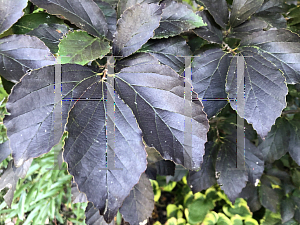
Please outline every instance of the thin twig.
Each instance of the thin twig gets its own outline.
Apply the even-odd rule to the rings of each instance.
[[[291,114],[295,114],[300,113],[300,109],[295,109],[297,110],[287,110],[282,112],[282,115]]]

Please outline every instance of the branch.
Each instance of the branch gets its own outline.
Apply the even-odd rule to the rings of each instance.
[[[282,115],[291,114],[295,114],[300,113],[300,109],[295,109],[297,110],[287,110],[282,112]]]

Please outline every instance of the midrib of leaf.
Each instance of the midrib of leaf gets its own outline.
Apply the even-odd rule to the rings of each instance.
[[[42,124],[53,112],[57,104],[59,104],[59,101],[58,103],[54,103],[53,106],[54,106],[52,111],[46,116],[44,120],[40,122],[39,127],[37,131],[34,136],[30,139],[30,141],[27,146],[25,150],[24,152],[23,150],[22,156],[24,156],[25,152],[29,151],[28,150],[28,148],[32,142],[32,141],[40,129],[40,128]],[[91,78],[92,77],[94,76],[90,76],[90,77],[84,79],[77,83],[77,85],[76,85],[63,97],[62,98],[62,99],[70,93],[80,84],[84,81]],[[49,86],[51,85],[49,85],[40,89],[38,90],[40,90]],[[34,92],[32,92],[27,95],[26,96],[27,96],[32,93]],[[26,114],[24,113],[20,115],[19,116]],[[72,83],[70,82],[64,82],[67,83]],[[50,139],[50,135],[49,134],[49,138],[48,140]],[[67,118],[67,122],[69,117],[69,116]],[[18,117],[13,117],[15,118],[19,117],[17,116]],[[21,99],[25,97],[25,96],[23,97]],[[50,104],[46,105],[47,106]],[[42,107],[37,107],[40,108]],[[49,145],[49,140],[48,143]],[[20,100],[19,98],[18,100]],[[28,113],[27,111],[26,113]],[[69,113],[67,114],[69,115]]]
[[[254,97],[255,105],[252,109],[254,108],[255,110],[252,110],[250,114],[248,111],[250,117],[247,120],[252,118],[253,119],[255,115],[254,116],[253,111],[257,110],[258,108],[259,114],[260,116],[256,117],[256,121],[257,120],[261,121],[261,115],[261,107],[257,106],[259,101],[261,103],[272,111],[273,109],[268,105],[257,97],[257,92],[254,91],[253,85],[255,85],[258,89],[263,91],[268,97],[272,97],[274,99],[278,102],[277,98],[271,94],[267,92],[257,84],[252,81],[250,76],[249,71],[247,68],[248,66],[258,73],[261,77],[265,78],[273,84],[275,84],[278,88],[278,84],[274,81],[270,80],[267,76],[263,74],[254,67],[253,66],[248,64],[246,59],[245,62],[245,72],[247,76],[246,77],[249,81],[250,90],[247,92],[248,96],[246,100],[247,101],[250,92]],[[266,59],[263,55],[259,54],[261,53],[259,52],[263,50],[256,46],[242,46],[245,47],[252,47],[258,51],[257,53],[250,49],[246,49],[245,52],[251,52],[267,61],[274,66],[274,69],[279,71],[280,72],[282,77],[284,77],[283,72],[277,68],[275,64]],[[252,59],[259,62],[257,58],[255,57]],[[226,83],[228,83],[228,75],[226,78]],[[232,63],[233,58],[230,63],[230,65],[234,65]],[[286,100],[284,100],[285,106],[286,104]],[[241,53],[243,56],[243,51]],[[235,70],[237,69],[235,65]],[[270,68],[271,70],[271,67],[267,67]],[[243,50],[243,48],[240,49]],[[281,87],[280,90],[282,90]]]
[[[81,135],[85,129],[92,117],[93,116],[91,116],[88,121],[86,125],[81,131],[79,135]],[[69,116],[71,109],[68,113],[67,122],[67,124],[70,117]],[[75,168],[76,166],[81,160],[84,156],[83,154],[83,156],[74,166]],[[81,113],[82,113],[84,109],[83,108],[77,116],[81,115]],[[70,148],[71,149],[75,143],[75,141],[74,141]],[[103,96],[102,94],[102,98],[98,101],[101,102],[102,99],[103,101]],[[69,151],[67,155],[65,157],[66,159],[67,157],[71,151]],[[95,84],[96,84],[96,82],[92,84],[88,87],[90,87]],[[74,104],[72,108],[74,107],[77,102],[75,103]],[[75,122],[73,119],[72,123],[69,124],[71,124]],[[99,129],[100,131],[100,133],[103,127],[100,129]],[[86,151],[88,152],[91,146],[90,146],[88,150]],[[78,136],[77,138],[74,139],[77,140]],[[97,137],[99,134],[98,132],[98,134]],[[97,106],[98,108],[98,105]]]
[[[121,109],[120,111],[120,109],[117,105],[115,106],[119,108],[119,111],[130,126],[131,126],[131,125],[124,115],[122,111]],[[74,166],[74,169],[76,166],[90,149],[92,147],[90,146],[86,153],[83,156]],[[89,122],[87,122],[86,126],[82,129],[79,135],[83,135],[82,134]],[[126,140],[127,143],[129,143],[127,139],[125,137],[121,132],[119,129],[119,133],[123,136],[124,140]],[[110,116],[106,114],[107,109],[106,111],[105,103],[103,106],[105,114],[106,115],[110,117]],[[103,126],[100,130],[100,131],[97,136],[99,135],[104,126],[106,126],[106,121]],[[121,159],[120,161],[123,165],[126,170],[129,171],[122,162]],[[74,141],[70,148],[70,149],[74,146],[75,142],[76,141]],[[84,109],[82,109],[80,113],[76,116],[79,116]],[[67,121],[69,118],[70,111],[69,110]],[[69,151],[65,158],[67,158],[67,157],[71,151]],[[96,83],[94,83],[90,85],[90,87],[95,84]],[[92,117],[91,115],[91,118],[88,120],[90,121]],[[130,144],[128,144],[130,147],[132,149]],[[103,92],[102,90],[102,94],[105,94]],[[72,106],[74,107],[76,103]],[[131,151],[135,153],[133,154],[137,154],[133,151]],[[103,100],[103,95],[102,96],[101,100],[102,98]],[[74,139],[77,140],[78,136],[77,138]]]
[[[79,82],[75,81],[61,82],[61,84],[67,83],[65,84],[72,83],[78,83],[67,93],[66,94],[66,95],[62,97],[62,99],[72,92],[76,87],[84,81],[91,78],[95,76],[97,76],[95,72],[94,71],[95,75],[88,77],[84,79]],[[20,100],[29,95],[32,93],[33,93],[48,87],[52,85],[54,86],[54,82],[53,84],[50,84],[39,89],[33,91],[29,93],[21,98],[17,99],[15,102],[12,103],[15,103]],[[26,75],[29,76],[31,75]],[[18,117],[13,117],[16,118]]]
[[[25,67],[31,69],[27,66],[26,66],[20,62],[18,61],[14,58],[12,58],[9,56],[1,53],[3,51],[0,51],[0,53],[2,56],[10,59],[20,64]],[[3,63],[4,65],[4,60]]]
[[[285,71],[285,67],[284,69],[285,66],[292,70],[293,71],[300,76],[300,73],[290,66],[290,65],[279,58],[275,56],[277,55],[274,54],[281,54],[279,53],[272,53],[260,48],[256,46],[248,46],[251,47],[255,47],[261,51],[272,56],[278,60],[279,61],[280,61],[282,67]],[[278,69],[283,75],[287,74],[286,72],[281,70],[282,69]],[[276,68],[278,67],[275,64]],[[283,54],[287,54],[289,53],[285,53]],[[264,42],[267,43],[269,42]],[[284,43],[283,41],[282,43]]]
[[[74,166],[74,169],[78,163],[85,157],[86,153],[90,151],[91,146],[90,146],[87,151],[82,157]],[[127,122],[131,127],[131,125],[128,121],[124,115],[121,110],[119,110],[120,112],[123,116],[123,117]],[[86,127],[87,126],[89,122],[87,122],[86,126],[82,129],[82,130],[79,135],[81,135],[86,128]],[[124,140],[126,140],[127,143],[129,143],[127,139],[125,137],[120,131],[119,129],[119,133],[123,136]],[[97,136],[98,136],[103,128],[104,127],[106,126],[105,122],[103,126],[100,130],[100,131]],[[120,159],[120,163],[122,163],[122,164],[127,171],[129,171],[122,162]],[[72,148],[75,143],[75,141],[74,141],[70,148]],[[70,150],[66,156],[66,159],[67,157],[71,151]],[[104,109],[106,114],[106,108],[104,104]],[[130,148],[132,149],[131,145],[129,144]],[[91,118],[88,120],[90,121],[92,117],[91,115]],[[136,154],[133,150],[132,153],[133,151],[136,156]],[[83,108],[81,112],[84,110]],[[78,136],[77,138],[74,139],[77,140]],[[78,117],[80,115],[79,113]],[[111,117],[108,115],[107,115],[107,116]],[[73,108],[75,105],[74,103],[74,105]],[[118,107],[117,105],[116,107]],[[68,117],[69,119],[69,116]]]
[[[73,143],[70,148],[71,148],[74,146],[76,139],[77,141],[78,136],[83,134],[83,132],[86,128],[86,127],[89,123],[90,122],[93,115],[94,115],[95,111],[94,111],[92,115],[86,125],[81,131],[80,133],[75,139]],[[92,145],[93,145],[94,142],[92,143],[91,144],[87,150],[85,154],[83,154],[83,155],[73,167],[74,170],[75,168],[78,164],[86,155],[90,150]],[[99,131],[96,138],[100,135],[101,131],[103,128],[104,126],[105,128],[105,122],[104,124],[100,129],[99,127]],[[67,155],[64,157],[67,158],[69,154],[72,151],[69,151]],[[69,115],[68,118],[69,120]]]
[[[137,94],[152,108],[153,108],[154,112],[155,110],[156,115],[157,113],[154,107],[151,106],[151,105],[147,100],[143,98],[144,97],[140,95],[128,82],[117,76],[116,77],[121,80],[125,83],[133,90],[134,90],[135,94],[135,101],[136,103],[136,98]],[[135,104],[136,106],[136,111],[139,112],[138,111],[137,104]],[[138,116],[140,119],[140,114],[138,113]],[[116,82],[116,85],[118,85],[118,82]],[[158,131],[157,125],[156,128]],[[159,143],[160,145],[162,144],[160,143]]]
[[[252,81],[248,71],[247,68],[246,66],[246,68],[250,82],[251,86],[252,91],[253,90],[252,85],[253,84],[260,88],[262,90],[266,93],[271,96],[276,100],[279,100],[275,98],[277,96],[274,96],[269,93],[268,93]],[[274,83],[272,80],[271,80],[266,76],[259,71],[254,67],[246,63],[248,62],[245,60],[245,64],[252,68],[254,70],[262,76],[264,77],[273,83]],[[261,55],[258,55],[262,57],[263,57],[263,58],[271,63],[277,68],[275,64],[274,64]],[[283,72],[279,69],[277,69],[281,72],[281,73],[283,77]],[[281,87],[279,86],[275,83],[275,85],[279,88]],[[257,61],[259,61],[255,58],[252,58]],[[251,52],[253,51],[250,50],[246,50]],[[264,66],[266,66],[265,64]]]
[[[173,138],[175,138],[180,144],[183,148],[184,152],[185,150],[185,149],[183,145],[176,137],[173,133],[172,130],[171,130],[169,125],[162,119],[158,113],[157,114],[156,108],[152,107],[152,105],[135,90],[134,87],[124,80],[118,76],[116,76],[117,78],[121,80],[125,83],[135,92],[135,96],[139,95],[154,111],[156,116],[158,116],[164,123],[170,131],[172,134]],[[158,134],[158,130],[159,130],[155,121],[156,127],[157,132]],[[160,89],[161,90],[168,92],[166,90]],[[161,140],[159,143],[161,147]],[[156,136],[160,139],[159,135]],[[116,81],[116,85],[118,85],[117,83]],[[165,109],[160,109],[163,110]],[[142,87],[144,87],[143,85]],[[171,110],[170,112],[172,112]],[[175,111],[174,113],[176,113]],[[179,114],[178,112],[177,114]],[[181,113],[180,115],[182,115]],[[191,119],[193,119],[192,117]],[[138,110],[137,111],[138,113]]]
[[[217,72],[215,71],[219,70],[219,66],[221,61],[224,57],[224,56],[228,54],[229,53],[224,53],[219,60],[218,65],[214,71],[213,72],[211,76],[209,77],[210,79],[208,87],[205,89],[203,96],[205,96],[205,95],[211,84],[212,78],[212,76]],[[218,60],[218,58],[214,58],[216,59],[212,60],[206,64],[205,65],[205,66],[210,64],[211,63],[216,60]],[[200,80],[198,80],[200,81],[195,83],[198,83],[204,79]],[[213,54],[216,52],[211,53]],[[195,73],[197,71],[196,69]],[[229,70],[229,65],[228,68]],[[197,94],[198,96],[198,93]]]
[[[176,64],[175,60],[174,62],[172,58],[169,57],[174,56],[175,59],[179,59],[175,56],[175,55],[167,53],[161,53],[157,52],[157,53],[154,52],[154,54],[161,54],[163,55],[175,64]],[[179,62],[180,64],[181,62],[182,61],[178,60]],[[170,66],[166,65],[167,66],[171,68],[172,69]],[[151,55],[151,52],[150,53]]]

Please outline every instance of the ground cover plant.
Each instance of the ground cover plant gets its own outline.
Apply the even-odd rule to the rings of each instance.
[[[196,207],[190,206],[184,216],[173,219],[170,224],[183,223],[182,217],[188,224],[196,224],[205,221],[206,215],[215,208],[216,199],[207,201],[207,193],[196,194],[218,184],[226,196],[227,209],[217,216],[213,213],[208,218],[215,217],[214,223],[247,223],[246,217],[230,218],[236,213],[235,205],[244,205],[240,197],[245,198],[251,211],[259,211],[263,206],[267,211],[264,219],[282,223],[300,223],[299,198],[300,133],[299,128],[300,37],[299,32],[300,15],[297,1],[269,0],[217,0],[213,1],[137,0],[30,0],[1,0],[0,5],[0,73],[4,87],[9,95],[5,100],[5,115],[1,129],[7,134],[0,147],[0,162],[11,154],[12,158],[7,169],[2,175],[0,189],[9,188],[4,198],[7,205],[11,205],[19,177],[25,178],[33,159],[47,153],[65,137],[62,158],[74,180],[73,193],[78,197],[77,201],[89,202],[86,209],[86,223],[111,223],[117,214],[131,224],[146,223],[153,210],[154,202],[155,182],[157,175],[173,175],[187,173],[186,181],[195,196],[191,204],[204,206],[203,214],[199,214]],[[237,101],[240,89],[237,75],[240,71],[238,60],[242,58],[244,75],[243,84],[244,105],[241,109]],[[243,130],[243,146],[239,146],[238,136]],[[237,167],[237,162],[244,162],[243,168]],[[285,206],[279,208],[278,203],[283,201]],[[243,147],[244,153],[236,149]],[[237,121],[243,121],[242,127]],[[186,89],[192,87],[191,93]]]

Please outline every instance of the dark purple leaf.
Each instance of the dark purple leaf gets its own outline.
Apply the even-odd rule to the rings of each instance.
[[[158,60],[150,54],[148,53],[138,53],[134,54],[121,60],[116,62],[115,71],[117,73],[119,73],[123,68],[132,66],[137,65],[145,64],[150,63],[158,63]]]
[[[255,146],[249,139],[245,138],[245,162],[248,168],[248,181],[254,184],[259,180],[264,170],[264,158],[262,153],[260,149]]]
[[[81,202],[87,202],[87,199],[85,194],[79,191],[76,183],[72,181],[71,190],[71,196],[72,202],[73,204]],[[97,209],[98,213],[100,212]]]
[[[300,36],[288,30],[284,29],[280,29],[278,30],[273,30],[256,32],[244,38],[241,42],[241,46],[253,46],[259,49],[260,54],[268,60],[277,66],[277,68],[281,70],[286,78],[286,82],[290,84],[300,83],[300,64],[299,62],[300,58],[299,54],[300,52]]]
[[[93,203],[89,202],[86,208],[85,212],[86,220],[85,218],[85,223],[88,225],[114,225],[114,221],[113,221],[109,224],[107,224],[103,217],[104,216],[101,216],[98,209],[93,206]]]
[[[117,7],[118,19],[123,14],[125,10],[137,4],[141,4],[146,3],[150,4],[151,3],[158,3],[161,1],[159,0],[121,0],[123,1],[119,1]]]
[[[192,29],[197,28],[201,26],[205,26],[207,25],[203,22],[202,18],[195,13],[185,5],[172,0],[165,0],[167,1],[163,1],[162,5],[166,3],[166,7],[163,10],[163,11],[159,25],[159,27],[155,30],[155,34],[154,38],[167,38],[167,37],[179,35],[179,34]]]
[[[215,170],[219,177],[217,181],[221,188],[225,193],[233,204],[235,200],[238,197],[242,190],[246,186],[248,179],[248,171],[243,168],[236,168],[237,161],[244,161],[244,155],[241,151],[237,151],[237,145],[235,137],[228,137],[222,145],[218,153]]]
[[[253,14],[260,8],[264,1],[265,0],[246,0],[242,1],[238,0],[233,0],[231,13],[230,16],[230,23],[231,27],[235,27],[243,23],[244,22]]]
[[[174,175],[175,169],[175,165],[173,161],[169,160],[161,160],[155,163],[157,172],[157,174],[164,176],[170,175]]]
[[[143,132],[143,138],[147,145],[151,147],[155,147],[165,159],[171,160],[178,164],[181,164],[187,168],[194,169],[200,166],[204,152],[204,145],[207,138],[206,134],[208,130],[208,123],[206,115],[202,110],[202,105],[200,101],[193,101],[192,106],[192,135],[193,142],[191,149],[191,153],[187,153],[187,147],[184,143],[184,126],[185,114],[184,93],[184,78],[180,77],[176,72],[169,67],[152,62],[123,68],[119,74],[116,74],[116,90],[120,96],[125,102],[132,109]],[[193,99],[198,97],[193,91]],[[183,159],[185,153],[187,158]]]
[[[0,39],[0,73],[5,79],[15,83],[19,82],[22,76],[25,75],[26,71],[33,69],[37,69],[48,65],[52,65],[55,63],[55,59],[49,50],[42,41],[35,37],[26,35],[12,35]]]
[[[0,145],[0,163],[5,159],[11,154],[11,151],[9,145],[9,141],[7,141],[1,144]]]
[[[11,206],[16,188],[19,178],[25,178],[32,161],[32,159],[30,159],[24,163],[21,167],[17,168],[14,165],[13,160],[10,161],[6,169],[0,178],[0,191],[4,189],[6,187],[9,189],[3,198],[8,206],[11,207]]]
[[[219,149],[217,145],[213,147],[214,143],[212,142],[207,142],[205,145],[205,154],[203,158],[203,162],[199,171],[189,171],[188,182],[189,186],[190,186],[193,193],[199,192],[208,188],[217,183],[216,179],[215,170],[215,164],[218,152]]]
[[[93,0],[31,0],[32,3],[44,9],[49,13],[55,15],[61,15],[63,16],[72,23],[91,34],[95,36],[101,37],[106,36],[108,31],[108,27],[105,16],[102,11]]]
[[[145,3],[140,5],[138,4],[132,7],[127,9],[122,15],[117,24],[117,31],[114,39],[113,48],[113,54],[116,56],[121,56],[126,57],[137,51],[140,47],[148,41],[154,35],[153,31],[158,27],[162,12],[162,7],[156,4],[149,4]]]
[[[53,54],[58,52],[58,45],[64,34],[65,35],[68,31],[68,27],[64,25],[58,24],[41,24],[40,26],[31,31],[27,33],[29,35],[38,37],[40,40],[44,42],[46,46],[50,49]]]
[[[67,162],[69,171],[74,177],[74,179],[78,186],[79,191],[83,192],[87,195],[87,200],[93,202],[95,207],[99,209],[105,220],[110,223],[116,215],[124,200],[129,194],[131,189],[138,181],[140,176],[146,169],[147,164],[145,147],[142,142],[142,136],[132,112],[124,102],[116,96],[115,101],[115,114],[111,115],[107,105],[107,101],[104,101],[106,91],[108,100],[113,97],[115,91],[106,83],[96,82],[88,87],[81,98],[99,99],[92,101],[77,101],[69,114],[67,129],[69,133],[64,149],[64,161]],[[106,119],[112,121],[114,115],[115,132],[115,142],[113,147],[106,139]],[[115,168],[106,168],[106,144],[109,149],[114,151]]]
[[[150,182],[146,174],[143,173],[141,176],[139,181],[133,188],[130,192],[129,196],[125,199],[121,208],[120,207],[120,212],[122,215],[125,221],[129,222],[131,224],[137,224],[142,223],[150,217],[152,216],[152,212],[154,208],[154,196],[152,187]]]
[[[288,149],[290,155],[297,164],[300,165],[300,131],[299,127],[292,126],[291,134]]]
[[[241,53],[244,57],[245,105],[243,115],[246,120],[253,125],[253,127],[262,138],[266,137],[276,119],[280,116],[282,111],[286,106],[286,96],[288,92],[284,77],[279,69],[272,63],[267,60],[257,48],[243,47]],[[230,99],[237,98],[237,57],[234,57],[231,62],[227,77],[226,90]],[[237,109],[236,101],[229,101],[233,109]],[[240,116],[242,108],[240,106],[237,112]]]
[[[0,5],[0,34],[4,33],[7,30],[22,17],[24,13],[23,10],[27,5],[27,0],[4,0],[6,1],[2,1]]]
[[[162,63],[169,66],[175,70],[176,72],[183,71],[185,66],[185,58],[179,56],[191,56],[192,54],[191,50],[189,48],[184,38],[177,36],[179,37],[173,37],[166,39],[151,39],[144,45],[142,47],[139,51],[142,52],[147,52],[154,56],[156,58]]]
[[[286,197],[282,202],[280,206],[281,206],[281,214],[282,222],[284,223],[288,221],[294,217],[295,209],[295,204],[292,198],[290,197]]]
[[[227,104],[227,94],[225,91],[225,87],[226,77],[231,58],[229,56],[226,52],[224,52],[219,48],[215,47],[210,49],[206,50],[199,54],[195,57],[192,63],[192,75],[193,89],[198,95],[198,96],[202,101],[204,108],[204,110],[210,119],[214,115]]]
[[[198,0],[200,1],[204,4],[210,13],[213,17],[216,23],[220,25],[223,28],[225,28],[228,23],[229,12],[228,11],[228,6],[226,0]]]
[[[106,21],[108,25],[108,31],[107,36],[109,40],[113,40],[113,37],[116,31],[117,18],[117,14],[116,11],[109,3],[101,1],[102,0],[94,0],[94,1],[100,8],[104,15],[106,19]]]
[[[66,123],[69,111],[73,105],[74,101],[62,101],[61,130],[53,130],[58,129],[55,125],[55,117],[54,110],[61,101],[55,101],[54,85],[55,87],[55,66],[49,66],[27,73],[19,83],[15,85],[6,105],[7,111],[11,114],[4,117],[4,123],[7,128],[7,135],[9,139],[13,158],[17,167],[21,166],[23,162],[31,158],[36,157],[48,152],[55,145],[59,142],[62,136],[64,127]],[[62,98],[79,98],[85,89],[100,78],[96,74],[89,69],[78,65],[63,65],[61,73],[62,81]]]
[[[270,131],[265,139],[259,146],[260,151],[263,153],[264,159],[266,162],[271,163],[285,155],[288,150],[289,146],[288,145],[290,138],[291,133],[290,132],[292,127],[291,126],[287,120],[283,118],[278,118],[275,125],[273,125],[271,131]]]
[[[259,195],[260,201],[262,205],[263,206],[268,209],[275,213],[276,211],[277,213],[277,206],[279,202],[280,198],[278,194],[278,192],[276,192],[276,190],[271,187],[271,183],[272,183],[270,179],[272,179],[271,176],[269,180],[268,176],[264,175],[263,175],[261,179],[261,184],[259,187]]]
[[[247,21],[236,27],[232,28],[232,32],[228,35],[233,38],[243,39],[244,37],[249,35],[255,32],[261,31],[268,28],[268,23],[263,20],[263,19],[255,17],[251,17],[251,19]]]
[[[195,34],[196,34],[200,37],[210,42],[215,43],[222,44],[223,36],[222,31],[218,24],[217,25],[213,18],[206,9],[205,11],[201,11],[197,12],[197,15],[201,16],[203,20],[203,22],[207,24],[207,26],[200,27],[193,30]]]
[[[251,183],[249,181],[246,186],[239,195],[240,198],[244,198],[246,200],[249,207],[252,213],[253,212],[258,211],[261,207],[261,205],[259,199],[258,192],[258,188]]]

